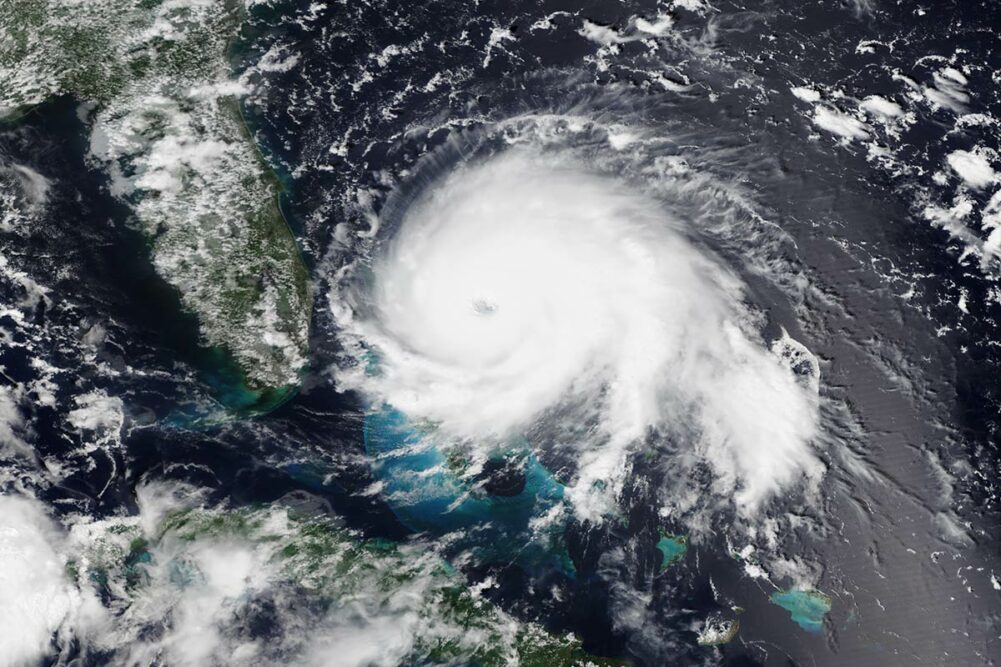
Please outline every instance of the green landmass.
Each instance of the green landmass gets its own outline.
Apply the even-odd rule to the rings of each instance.
[[[153,610],[157,615],[147,621],[169,624],[170,608],[158,608],[155,602],[167,600],[176,605],[185,593],[198,597],[202,586],[212,588],[211,573],[202,572],[198,554],[252,550],[271,586],[292,590],[303,605],[318,605],[334,623],[340,614],[353,613],[362,599],[366,616],[405,614],[419,619],[413,626],[412,648],[405,664],[547,667],[582,666],[609,667],[627,665],[627,660],[590,655],[574,635],[549,632],[540,624],[513,617],[472,589],[463,576],[424,544],[398,543],[380,539],[365,539],[325,517],[312,516],[285,509],[264,508],[232,510],[183,509],[166,513],[148,535],[139,520],[111,520],[89,528],[78,558],[67,566],[67,573],[82,585],[96,586],[130,619],[135,610]]]
[[[177,290],[184,308],[197,316],[205,347],[222,351],[237,367],[238,383],[221,390],[222,401],[235,400],[237,408],[274,407],[296,387],[307,360],[311,303],[307,270],[279,206],[280,183],[263,160],[241,116],[239,100],[245,89],[230,71],[227,52],[238,31],[245,5],[238,1],[92,0],[71,3],[58,0],[0,0],[0,122],[15,123],[30,109],[62,95],[77,99],[91,129],[89,162],[108,174],[110,193],[130,207],[134,224],[149,240],[151,259],[159,275]]]

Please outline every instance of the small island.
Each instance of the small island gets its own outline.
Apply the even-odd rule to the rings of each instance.
[[[661,537],[656,545],[657,549],[661,551],[662,557],[660,570],[663,571],[676,562],[683,558],[688,549],[688,540],[686,536],[682,535],[676,535],[661,531]]]
[[[790,612],[792,620],[805,630],[812,633],[820,633],[823,629],[824,616],[831,610],[832,602],[829,596],[819,591],[813,590],[788,590],[774,592],[770,597],[771,602],[778,605]]]

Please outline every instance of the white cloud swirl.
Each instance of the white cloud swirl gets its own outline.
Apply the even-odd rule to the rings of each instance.
[[[816,386],[797,378],[782,355],[771,351],[753,327],[741,280],[691,236],[690,221],[677,219],[656,201],[616,179],[589,171],[578,163],[544,156],[519,146],[481,162],[459,167],[410,205],[391,238],[376,250],[369,279],[334,306],[348,345],[374,350],[380,357],[379,375],[341,369],[337,381],[420,420],[433,421],[446,436],[492,446],[528,431],[546,433],[540,424],[558,419],[594,426],[574,430],[579,472],[570,494],[580,515],[593,519],[608,511],[628,472],[629,457],[652,433],[688,439],[693,459],[711,462],[718,491],[733,493],[736,506],[749,513],[784,485],[820,471],[811,443],[819,429]],[[781,345],[783,354],[809,355],[789,341]],[[365,305],[347,310],[345,302]]]

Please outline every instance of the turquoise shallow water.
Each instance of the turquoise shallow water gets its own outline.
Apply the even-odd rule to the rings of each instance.
[[[686,536],[662,533],[661,539],[657,542],[657,548],[661,551],[662,555],[661,570],[665,569],[672,564],[684,557],[688,548],[688,542]]]
[[[494,562],[516,562],[530,570],[554,568],[567,574],[574,574],[574,568],[563,542],[564,523],[560,521],[550,527],[550,534],[540,537],[530,531],[529,522],[564,502],[564,488],[529,450],[518,448],[504,453],[506,458],[520,458],[524,473],[524,487],[515,495],[489,495],[475,479],[461,475],[461,461],[452,461],[442,452],[432,427],[416,426],[401,412],[388,405],[365,416],[364,439],[366,450],[373,460],[373,472],[382,485],[381,493],[401,522],[412,530],[439,535],[451,533],[461,534],[460,541],[469,540],[480,556]]]
[[[825,615],[831,610],[831,601],[828,596],[818,591],[812,591],[791,590],[774,592],[770,597],[771,601],[790,612],[792,620],[805,630],[816,633],[822,632]]]

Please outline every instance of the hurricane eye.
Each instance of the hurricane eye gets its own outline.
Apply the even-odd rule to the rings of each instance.
[[[483,298],[477,298],[472,301],[472,308],[477,315],[488,316],[495,314],[498,309],[498,305],[489,299]]]

